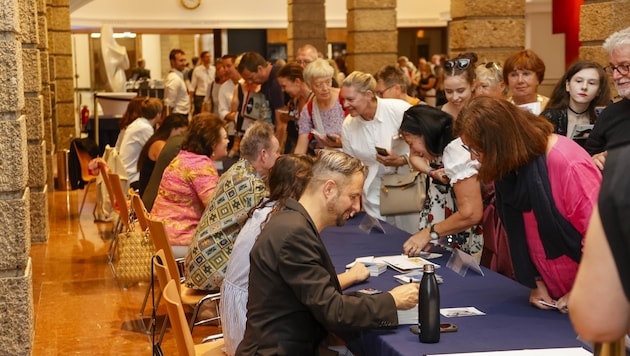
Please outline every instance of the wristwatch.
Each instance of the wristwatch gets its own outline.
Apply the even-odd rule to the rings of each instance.
[[[440,236],[439,235],[435,230],[434,227],[436,225],[431,225],[430,230],[430,236],[431,240],[435,240],[439,239]]]

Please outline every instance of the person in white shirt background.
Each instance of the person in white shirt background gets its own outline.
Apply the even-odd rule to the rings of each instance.
[[[166,78],[164,86],[164,105],[170,108],[170,113],[186,114],[190,114],[190,99],[188,93],[188,89],[184,80],[183,70],[185,69],[187,62],[185,54],[181,49],[174,49],[169,52],[169,57],[171,68]]]
[[[209,51],[203,51],[200,55],[200,64],[193,69],[191,80],[191,90],[194,91],[194,110],[193,115],[201,112],[203,103],[207,93],[210,84],[214,81],[216,72],[215,66],[211,64],[211,57]]]

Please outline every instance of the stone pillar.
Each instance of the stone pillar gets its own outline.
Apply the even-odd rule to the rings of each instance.
[[[584,0],[580,14],[580,28],[579,39],[582,43],[579,52],[579,58],[595,61],[604,66],[608,65],[608,55],[605,50],[601,47],[605,39],[610,35],[615,32],[630,26],[630,1],[626,0],[600,1],[598,0]]]
[[[46,153],[46,141],[44,137],[44,124],[42,112],[41,77],[40,52],[38,48],[39,39],[38,32],[37,2],[21,0],[20,15],[21,23],[25,106],[23,112],[26,122],[28,154],[28,162],[29,174],[28,183],[30,194],[31,242],[44,242],[48,241],[47,200],[47,183],[48,179],[46,162],[53,162]]]
[[[506,57],[514,52],[525,48],[525,0],[502,1],[490,0],[451,0],[451,14],[452,20],[449,25],[449,57],[454,57],[459,53],[471,51],[477,53],[479,61],[494,61],[503,62]]]
[[[33,315],[32,275],[29,256],[30,248],[30,192],[27,184],[29,180],[29,151],[27,143],[27,116],[22,114],[25,110],[25,90],[33,90],[33,82],[25,83],[23,65],[28,69],[32,69],[33,53],[22,48],[23,41],[27,50],[33,40],[37,40],[37,32],[32,32],[33,25],[25,17],[34,14],[35,4],[28,0],[7,0],[3,2],[2,20],[0,24],[0,81],[4,87],[0,94],[0,157],[2,157],[2,169],[0,169],[0,312],[0,349],[4,355],[31,355],[34,328]]]
[[[37,44],[40,58],[39,65],[40,65],[41,95],[39,113],[42,117],[43,123],[43,138],[45,142],[46,156],[47,180],[47,186],[50,192],[54,189],[53,164],[55,157],[56,147],[53,132],[50,79],[48,43],[48,28],[46,16],[46,5],[45,0],[37,0],[37,22],[39,42]]]
[[[347,28],[348,32],[346,64],[350,72],[356,70],[372,74],[378,71],[383,65],[396,64],[398,55],[396,5],[396,0],[347,0]]]
[[[74,107],[74,93],[72,55],[69,0],[47,0],[46,17],[47,25],[51,98],[53,136],[56,132],[55,142],[56,150],[69,149],[71,141],[75,138],[78,131]]]
[[[290,60],[294,60],[297,49],[306,44],[310,44],[314,46],[322,53],[327,53],[327,38],[325,12],[325,0],[288,0],[287,55]]]

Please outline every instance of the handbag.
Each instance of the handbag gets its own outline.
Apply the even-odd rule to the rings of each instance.
[[[418,213],[423,207],[426,199],[427,191],[427,184],[426,175],[419,172],[400,173],[396,173],[383,176],[381,181],[380,204],[380,214],[384,216],[414,213]]]
[[[135,215],[133,209],[129,210],[129,230],[118,234],[115,258],[113,263],[115,275],[118,280],[126,283],[143,282],[147,282],[151,280],[152,276],[152,258],[155,252],[155,249],[148,229],[144,231],[135,231],[134,225]]]
[[[114,262],[115,275],[118,280],[129,283],[138,282],[146,282],[151,280],[151,259],[155,251],[150,235],[149,231],[128,231],[119,234],[117,243],[116,258]]]

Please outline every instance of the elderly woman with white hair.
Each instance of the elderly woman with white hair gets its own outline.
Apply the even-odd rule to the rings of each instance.
[[[340,96],[340,89],[331,87],[334,73],[334,69],[325,59],[317,59],[305,67],[303,74],[304,81],[308,84],[312,91],[313,97],[303,108],[300,114],[298,124],[298,140],[294,153],[301,154],[307,153],[311,133],[317,143],[317,147],[322,148],[342,148],[342,143],[341,134],[343,121],[346,114]]]
[[[488,96],[505,99],[506,97],[507,89],[503,77],[503,69],[500,63],[490,61],[485,63],[479,64],[475,69],[478,84],[475,89],[474,96]]]

